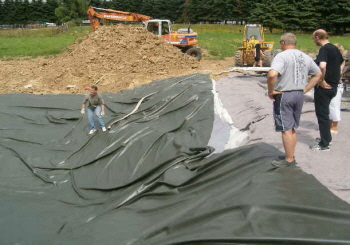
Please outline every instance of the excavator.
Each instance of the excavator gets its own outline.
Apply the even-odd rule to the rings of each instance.
[[[122,21],[129,21],[142,22],[147,30],[158,36],[163,40],[172,45],[178,48],[183,52],[193,57],[199,61],[202,57],[202,53],[200,49],[197,45],[198,41],[197,38],[198,34],[194,32],[189,28],[183,28],[176,31],[172,31],[171,26],[170,20],[166,20],[154,19],[150,16],[148,16],[130,12],[118,11],[118,10],[99,8],[90,6],[87,11],[88,16],[90,20],[90,23],[94,31],[96,31],[100,24],[100,20],[104,19]]]

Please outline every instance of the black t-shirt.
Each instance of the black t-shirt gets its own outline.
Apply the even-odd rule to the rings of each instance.
[[[259,59],[260,58],[260,54],[261,46],[259,43],[255,45],[256,52],[255,57],[255,58]]]
[[[320,48],[319,52],[315,61],[318,65],[322,62],[326,62],[326,68],[325,81],[329,84],[334,87],[338,86],[338,85],[340,78],[340,67],[343,61],[344,61],[343,57],[341,53],[337,47],[330,43],[326,44]]]

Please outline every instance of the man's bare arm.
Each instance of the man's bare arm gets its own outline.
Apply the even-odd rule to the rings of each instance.
[[[319,83],[320,79],[322,79],[322,72],[320,72],[315,75],[311,76],[311,79],[310,79],[308,84],[307,85],[304,89],[304,94],[311,90],[314,86]]]
[[[267,77],[268,89],[268,95],[271,100],[274,100],[273,95],[278,94],[279,94],[282,92],[276,91],[274,89],[277,79],[277,76],[280,74],[275,70],[270,70]]]
[[[332,87],[324,80],[325,78],[326,71],[326,67],[327,63],[325,62],[320,62],[319,67],[322,73],[322,77],[320,79],[318,83],[319,86],[326,89],[331,89]]]
[[[341,73],[341,78],[343,76],[345,69],[345,61],[343,61],[343,63],[341,65],[341,71],[340,69]]]

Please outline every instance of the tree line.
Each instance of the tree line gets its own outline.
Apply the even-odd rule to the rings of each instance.
[[[54,22],[60,24],[69,21],[74,21],[79,22],[83,19],[87,19],[86,12],[89,5],[102,8],[109,8],[117,10],[133,12],[151,16],[154,18],[165,19],[169,19],[178,23],[212,23],[232,21],[251,23],[259,23],[271,29],[276,28],[286,30],[294,30],[309,31],[318,28],[322,28],[339,33],[345,32],[346,28],[350,28],[350,1],[346,0],[325,0],[321,1],[317,0],[31,0],[0,0],[0,24],[26,24],[38,21]]]

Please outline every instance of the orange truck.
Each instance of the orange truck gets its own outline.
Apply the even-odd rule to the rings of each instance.
[[[100,24],[100,20],[104,19],[120,21],[131,21],[142,22],[147,30],[158,36],[165,41],[170,44],[178,48],[183,52],[193,57],[198,60],[200,60],[202,56],[202,53],[200,49],[197,45],[198,41],[197,38],[198,34],[194,32],[189,28],[184,28],[177,31],[172,31],[171,26],[170,20],[166,20],[154,19],[152,17],[135,13],[121,11],[110,9],[99,8],[90,6],[87,11],[88,16],[90,20],[90,23],[94,31],[96,31]]]

